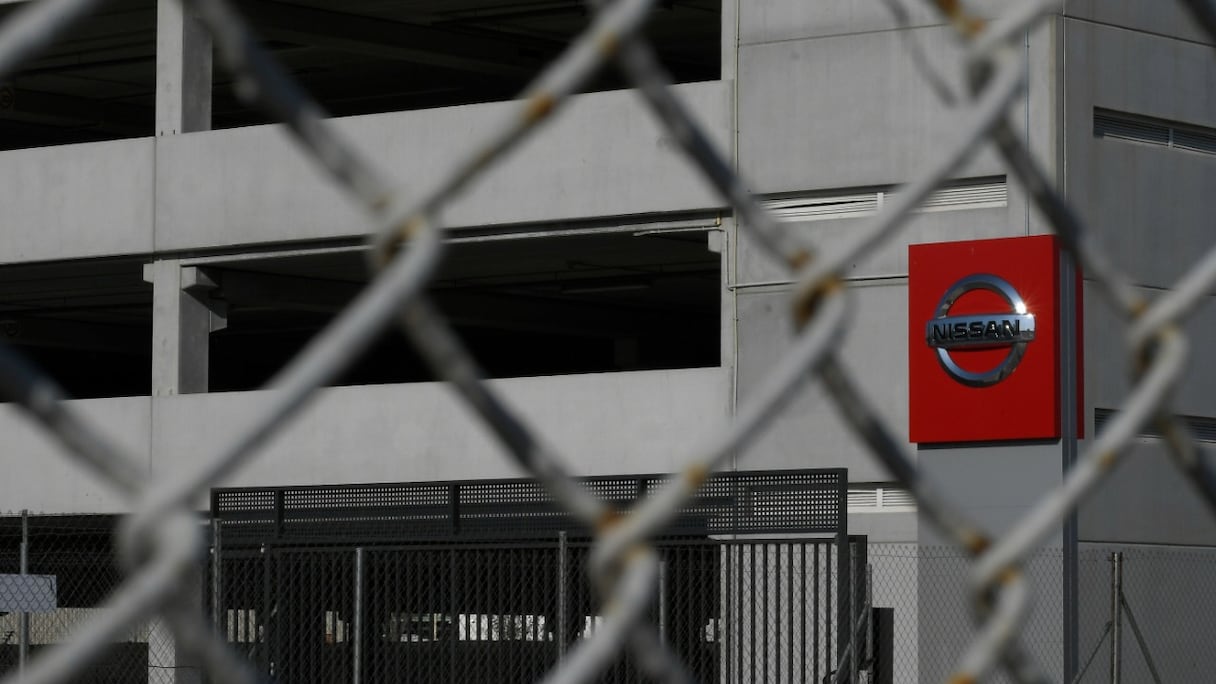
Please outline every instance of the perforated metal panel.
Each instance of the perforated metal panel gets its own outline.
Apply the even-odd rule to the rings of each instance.
[[[224,543],[264,541],[307,543],[452,539],[524,539],[549,538],[562,529],[574,534],[589,532],[553,504],[548,494],[531,479],[264,488],[215,489],[212,493],[212,516],[223,522]],[[809,533],[837,534],[845,532],[846,471],[842,469],[716,473],[684,507],[666,533],[670,535]],[[623,509],[665,483],[666,474],[586,478],[583,483],[600,497]]]

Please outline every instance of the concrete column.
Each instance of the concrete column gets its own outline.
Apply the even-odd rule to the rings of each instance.
[[[218,284],[197,267],[183,267],[177,260],[159,260],[145,267],[145,280],[153,284],[153,347],[152,396],[207,392],[209,365],[209,333],[226,327],[226,309],[223,302],[211,299],[211,294]]]
[[[921,447],[916,451],[923,476],[935,482],[939,490],[949,494],[959,509],[997,536],[1006,533],[1034,507],[1044,494],[1062,485],[1062,444],[1057,442],[1020,442]],[[921,548],[918,558],[918,674],[921,681],[945,680],[954,669],[961,646],[973,635],[969,588],[970,564],[964,553],[940,537],[931,525],[921,524],[918,531]],[[1072,629],[1063,601],[1067,569],[1064,563],[1067,541],[1061,531],[1047,538],[1028,566],[1026,579],[1033,597],[1027,632],[1035,638],[1022,643],[1052,681],[1070,681],[1063,678],[1067,632]]]
[[[156,136],[210,130],[211,120],[212,45],[210,36],[195,19],[186,12],[178,0],[157,0],[158,14],[157,45]]]

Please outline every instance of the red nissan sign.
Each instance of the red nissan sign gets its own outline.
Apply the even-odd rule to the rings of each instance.
[[[915,443],[932,443],[1051,439],[1061,437],[1060,249],[1054,236],[1025,237],[914,245],[909,247],[909,340],[910,438]]]

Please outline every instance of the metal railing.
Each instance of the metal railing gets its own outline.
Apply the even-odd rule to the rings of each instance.
[[[998,666],[1020,682],[1046,679],[1015,638],[1027,615],[1028,592],[1021,568],[1031,550],[1101,483],[1145,424],[1156,423],[1178,467],[1216,511],[1216,480],[1200,456],[1186,425],[1170,412],[1170,393],[1185,368],[1187,342],[1179,325],[1216,281],[1216,249],[1209,252],[1168,291],[1150,302],[1137,291],[1049,181],[1010,119],[1009,106],[1024,90],[1026,57],[1022,36],[1062,4],[1057,0],[1025,0],[1008,4],[992,23],[977,19],[960,0],[935,0],[966,48],[967,92],[953,92],[924,59],[918,61],[936,92],[968,112],[952,139],[878,215],[860,225],[848,246],[827,256],[776,224],[668,89],[666,77],[640,34],[652,0],[595,0],[591,26],[525,90],[512,113],[486,134],[480,149],[440,172],[436,186],[421,196],[403,191],[324,121],[324,115],[261,48],[227,0],[183,0],[211,33],[221,62],[233,73],[237,94],[283,120],[299,145],[365,211],[374,246],[371,266],[378,274],[371,286],[269,384],[275,398],[268,409],[228,436],[222,447],[192,467],[146,482],[136,460],[114,445],[103,431],[62,402],[57,386],[5,347],[0,348],[0,390],[27,410],[76,459],[125,496],[134,511],[119,534],[128,580],[74,640],[36,659],[25,673],[27,682],[66,682],[92,663],[113,636],[155,612],[165,617],[181,647],[192,651],[216,680],[253,683],[256,674],[216,636],[183,591],[194,584],[201,533],[191,513],[191,503],[219,479],[248,463],[323,385],[351,363],[387,324],[398,323],[438,377],[450,383],[517,462],[547,488],[563,507],[598,533],[590,573],[605,602],[604,621],[594,638],[581,642],[544,682],[586,682],[626,648],[647,675],[669,682],[691,678],[647,615],[659,578],[659,556],[647,541],[718,466],[752,442],[799,387],[813,379],[821,381],[854,430],[881,463],[915,496],[925,519],[974,557],[970,592],[979,629],[950,681],[972,682]],[[689,451],[682,475],[623,515],[576,483],[562,458],[497,392],[481,381],[477,365],[423,291],[443,251],[441,210],[559,110],[564,101],[608,61],[616,63],[688,156],[734,210],[739,224],[794,274],[797,284],[789,305],[798,339],[746,403],[740,406],[734,423]],[[1062,483],[1001,538],[993,537],[919,476],[913,461],[839,361],[837,344],[847,323],[843,270],[907,223],[909,213],[978,150],[982,141],[991,141],[1092,282],[1124,319],[1135,369],[1133,389],[1116,417],[1079,458]],[[0,72],[7,74],[99,3],[95,0],[44,0],[21,7],[0,30]],[[1183,1],[1206,31],[1216,38],[1216,7],[1206,0]]]

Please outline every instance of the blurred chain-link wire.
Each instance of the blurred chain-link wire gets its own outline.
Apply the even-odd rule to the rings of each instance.
[[[664,643],[649,611],[660,579],[660,556],[648,541],[720,463],[745,449],[805,381],[821,379],[850,425],[882,464],[915,496],[925,519],[969,556],[970,608],[977,626],[950,681],[972,682],[999,666],[1016,682],[1046,679],[1017,639],[1030,616],[1026,572],[1039,544],[1101,482],[1145,424],[1156,423],[1179,467],[1216,512],[1216,479],[1205,465],[1185,424],[1170,415],[1170,393],[1186,366],[1187,341],[1179,325],[1216,281],[1216,249],[1179,277],[1173,289],[1150,302],[1142,297],[1055,189],[1009,118],[1009,106],[1024,91],[1026,68],[1022,36],[1060,6],[1059,0],[1009,2],[993,22],[976,17],[958,0],[931,1],[955,28],[968,56],[958,67],[966,76],[967,93],[945,93],[940,77],[925,82],[967,114],[954,137],[879,214],[855,230],[852,244],[826,255],[776,225],[670,91],[664,73],[639,33],[653,3],[647,0],[594,0],[590,26],[521,96],[517,106],[468,158],[455,159],[424,192],[406,192],[324,122],[324,116],[252,38],[235,7],[225,0],[183,0],[212,34],[220,60],[233,74],[237,93],[283,120],[302,149],[366,212],[378,277],[337,320],[270,382],[276,400],[195,467],[145,482],[134,460],[63,402],[54,383],[4,348],[0,349],[0,387],[104,482],[126,496],[134,511],[117,535],[127,579],[70,641],[38,658],[26,673],[31,683],[75,680],[102,657],[111,643],[158,613],[183,647],[218,680],[249,683],[257,677],[200,616],[190,588],[195,586],[201,534],[189,508],[199,494],[247,461],[321,386],[350,364],[389,322],[399,323],[438,376],[450,383],[519,465],[543,483],[556,501],[598,533],[590,556],[590,578],[605,605],[602,623],[544,678],[546,682],[587,681],[627,649],[641,670],[658,680],[683,681],[692,677],[679,655]],[[735,423],[691,448],[682,475],[623,515],[581,487],[567,472],[566,461],[489,386],[455,334],[422,292],[444,249],[440,216],[473,178],[493,173],[496,162],[540,127],[601,67],[611,62],[621,69],[676,140],[733,208],[739,225],[792,271],[797,281],[789,312],[799,332],[791,350],[737,412]],[[848,293],[840,278],[844,267],[904,226],[909,213],[986,142],[991,141],[1103,297],[1123,316],[1133,357],[1134,386],[1121,410],[1081,456],[1061,485],[1004,535],[995,538],[967,518],[946,493],[933,490],[835,355],[846,320]],[[25,5],[0,28],[0,73],[12,70],[98,3],[94,0],[43,0]],[[1216,36],[1216,11],[1207,0],[1184,1],[1200,24]]]

